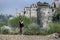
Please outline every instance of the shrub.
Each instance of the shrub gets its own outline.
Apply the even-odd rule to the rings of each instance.
[[[24,34],[29,35],[47,35],[58,32],[60,33],[60,24],[58,23],[51,23],[48,28],[44,29],[38,26],[37,24],[34,23],[30,24],[27,28],[26,26]]]
[[[26,26],[24,34],[29,35],[39,35],[40,29],[40,28],[37,24],[34,23],[30,24],[27,28]]]
[[[9,34],[9,31],[10,30],[6,29],[2,31],[2,34]]]
[[[12,28],[12,32],[9,34],[14,35],[20,34],[20,31],[18,27],[16,28]]]
[[[8,26],[2,26],[1,29],[1,33],[4,34],[9,34],[11,32],[11,28]]]
[[[52,34],[57,32],[60,33],[60,23],[55,23],[57,22],[53,23],[50,23],[49,27],[46,29],[40,29],[40,35],[47,35]]]
[[[53,33],[60,32],[60,23],[54,22],[56,23],[52,23],[48,26],[50,27],[49,33]]]

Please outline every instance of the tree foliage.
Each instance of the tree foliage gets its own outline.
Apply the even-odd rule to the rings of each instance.
[[[0,17],[0,27],[4,25],[7,25],[8,20],[7,16],[1,14]]]
[[[57,9],[54,15],[53,20],[53,21],[58,22],[59,22],[60,18],[60,8],[58,9]]]
[[[12,28],[13,27],[19,27],[19,20],[23,19],[25,27],[26,26],[28,25],[33,22],[28,18],[27,18],[24,16],[19,16],[17,17],[16,17],[9,21]]]

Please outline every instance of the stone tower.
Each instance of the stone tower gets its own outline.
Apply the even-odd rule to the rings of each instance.
[[[46,28],[50,25],[48,24],[52,22],[53,12],[52,13],[52,8],[50,8],[49,4],[45,3],[38,2],[37,5],[37,22],[39,26],[40,24],[40,27]]]
[[[54,0],[54,6],[55,8],[59,8],[59,0]]]

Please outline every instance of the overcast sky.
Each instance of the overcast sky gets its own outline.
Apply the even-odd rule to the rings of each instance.
[[[16,9],[19,9],[21,11],[25,8],[23,7],[29,6],[34,3],[35,5],[38,1],[45,2],[46,2],[50,4],[55,0],[0,0],[0,13],[6,14],[10,14],[14,15],[16,11]],[[60,3],[60,0],[59,1]]]

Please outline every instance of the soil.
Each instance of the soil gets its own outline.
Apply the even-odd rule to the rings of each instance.
[[[56,39],[54,35],[53,37],[53,33],[52,35],[43,36],[39,35],[0,35],[0,40],[60,40],[60,38],[57,37]]]

